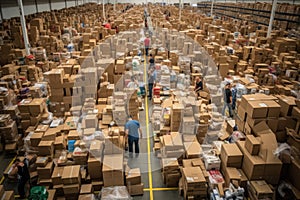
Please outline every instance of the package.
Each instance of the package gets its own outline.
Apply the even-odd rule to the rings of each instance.
[[[40,179],[51,179],[51,175],[53,171],[54,165],[54,163],[53,162],[49,162],[45,167],[37,167],[37,172]]]
[[[71,166],[65,166],[61,177],[62,181],[64,185],[79,184],[81,183],[81,176],[80,169],[80,165],[75,165]]]
[[[89,194],[93,193],[93,189],[92,184],[85,184],[81,185],[80,195],[81,194]]]
[[[88,171],[91,178],[92,179],[101,179],[103,177],[102,170],[102,164],[100,158],[90,158],[92,157],[88,158]]]
[[[184,146],[185,150],[186,158],[196,158],[200,157],[201,152],[202,154],[202,149],[200,145],[197,141],[193,142],[184,142]]]
[[[243,155],[239,148],[238,147],[235,143],[231,143],[233,144],[223,144],[221,148],[221,159],[225,166],[229,167],[233,167],[240,168],[242,164]]]
[[[123,155],[121,154],[114,154],[112,155],[104,155],[103,161],[103,165],[102,169],[104,186],[106,187],[109,186],[123,186],[124,184],[123,162]]]
[[[54,170],[53,170],[51,178],[53,186],[54,185],[59,185],[63,184],[61,177],[63,173],[64,169],[64,167],[54,167]]]
[[[248,188],[250,196],[251,197],[257,199],[273,199],[273,195],[274,193],[268,184],[263,180],[259,181],[250,181],[249,186],[248,184]]]
[[[255,136],[251,135],[246,135],[245,147],[250,154],[253,155],[258,155],[258,154],[260,150],[260,142]]]
[[[127,186],[130,185],[137,185],[141,183],[141,173],[139,168],[133,168],[135,169],[130,169],[127,176],[126,177],[126,182]]]
[[[38,155],[41,156],[52,156],[54,152],[54,142],[52,141],[40,141],[38,145]]]
[[[104,200],[119,199],[126,200],[130,200],[131,198],[129,193],[128,192],[127,188],[124,186],[116,186],[114,187],[103,187],[101,191],[101,199]]]
[[[140,184],[132,185],[127,185],[128,191],[131,196],[142,195],[144,194],[144,184],[142,183],[138,183]]]

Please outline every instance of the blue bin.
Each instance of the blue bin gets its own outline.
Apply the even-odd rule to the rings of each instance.
[[[76,140],[69,140],[68,143],[68,150],[69,152],[73,152],[75,147],[74,145],[75,145]]]

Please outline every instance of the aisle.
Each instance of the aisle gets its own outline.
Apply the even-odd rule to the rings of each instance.
[[[167,188],[163,182],[161,170],[160,160],[155,155],[153,151],[153,135],[152,126],[149,119],[150,119],[152,110],[152,103],[146,96],[143,101],[145,109],[139,113],[140,115],[140,122],[142,129],[143,134],[143,138],[140,142],[140,150],[141,152],[139,158],[129,158],[128,163],[129,167],[133,168],[138,166],[141,170],[142,176],[142,181],[144,184],[144,195],[135,197],[133,199],[148,199],[152,200],[154,199],[158,200],[163,199],[170,199],[177,200],[183,199],[178,192],[178,188]],[[147,60],[149,59],[144,56],[145,61],[143,65],[144,78],[144,82],[147,83],[147,78],[146,76],[148,67]],[[147,19],[150,31],[153,30],[150,15]]]

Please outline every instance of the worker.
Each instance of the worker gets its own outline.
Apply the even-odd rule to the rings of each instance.
[[[135,156],[138,157],[139,155],[139,139],[142,138],[142,131],[140,127],[140,123],[136,120],[133,120],[131,116],[128,117],[128,121],[125,125],[125,133],[128,140],[129,156],[131,159],[133,156],[133,143],[135,146]]]
[[[136,89],[139,88],[139,84],[135,77],[133,76],[132,75],[131,80],[127,85],[127,88],[132,88]]]
[[[155,63],[155,60],[153,54],[150,54],[149,65],[150,63],[149,68],[154,67]]]
[[[27,192],[29,192],[30,188],[29,182],[30,180],[30,176],[28,167],[29,167],[28,159],[26,157],[22,163],[19,159],[16,159],[9,172],[8,171],[9,175],[13,175],[17,174],[18,176],[18,192],[20,196],[21,199],[25,199],[27,195],[26,194],[25,188],[27,188]]]
[[[109,19],[108,21],[104,26],[105,28],[110,29],[111,29],[111,23],[110,25],[111,21]]]
[[[203,91],[203,83],[201,78],[200,77],[196,77],[195,80],[195,86],[194,90],[197,95],[198,97],[199,95],[199,93],[202,89]]]
[[[150,101],[152,98],[152,93],[153,87],[156,82],[157,74],[155,67],[154,66],[150,68],[148,72],[148,81],[149,97],[148,95]]]
[[[231,86],[229,82],[227,82],[225,86],[224,95],[224,105],[222,111],[222,115],[225,116],[225,110],[227,106],[229,110],[229,114],[231,118],[233,117],[232,110],[232,104],[231,106],[232,100],[232,93],[230,87],[231,89]]]
[[[148,34],[144,40],[145,55],[148,56],[149,46],[150,48],[150,39]]]
[[[233,83],[232,86],[231,90],[232,96],[232,110],[235,110],[236,107],[237,93],[236,83]]]

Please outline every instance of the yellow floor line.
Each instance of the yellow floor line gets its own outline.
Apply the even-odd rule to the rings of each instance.
[[[9,167],[11,167],[15,160],[16,160],[17,156],[15,156],[11,161],[8,166]],[[5,178],[4,177],[3,175],[0,181],[0,186],[2,184]]]
[[[152,191],[171,191],[178,190],[178,188],[152,188]],[[144,188],[144,191],[150,191],[150,188]]]
[[[148,172],[149,184],[150,200],[153,200],[152,180],[152,176],[151,161],[151,149],[149,128],[149,124],[148,107],[147,92],[145,96],[145,100],[146,124],[147,140],[147,144],[148,162]],[[147,83],[147,66],[146,55],[144,55],[144,81],[146,85]]]

